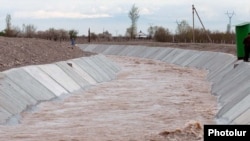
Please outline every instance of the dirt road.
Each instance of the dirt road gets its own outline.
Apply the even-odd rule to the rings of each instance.
[[[116,80],[99,84],[83,92],[73,94],[64,99],[39,104],[35,111],[22,113],[22,117],[20,120],[20,124],[7,126],[0,126],[0,140],[23,141],[146,141],[160,141],[167,140],[192,141],[197,140],[202,141],[203,124],[214,123],[214,116],[217,111],[216,98],[210,94],[210,83],[206,81],[206,71],[189,68],[185,68],[169,64],[163,62],[137,58],[109,56],[110,59],[118,63],[122,68],[118,75]]]

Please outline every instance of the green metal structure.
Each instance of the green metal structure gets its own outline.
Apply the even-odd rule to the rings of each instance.
[[[247,36],[250,31],[250,22],[246,22],[238,25],[236,25],[236,39],[237,51],[237,55],[238,59],[243,59],[243,58],[245,54],[244,50],[244,46],[243,41],[246,36]]]

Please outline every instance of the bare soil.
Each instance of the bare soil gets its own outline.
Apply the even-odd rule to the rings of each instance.
[[[0,71],[3,71],[8,69],[13,68],[29,65],[47,64],[50,63],[81,57],[86,56],[93,54],[94,53],[84,52],[75,46],[72,50],[72,48],[70,44],[70,42],[57,42],[48,40],[29,38],[14,38],[0,37]]]

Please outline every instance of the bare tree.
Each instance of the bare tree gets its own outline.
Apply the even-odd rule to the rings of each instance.
[[[163,42],[171,41],[171,38],[172,36],[169,30],[162,27],[156,27],[155,34],[154,33],[154,38],[156,41]]]
[[[23,33],[24,37],[30,38],[34,38],[36,34],[36,27],[35,26],[31,24],[27,25],[23,24]]]
[[[11,22],[11,16],[12,15],[8,14],[6,16],[6,24],[5,35],[8,36],[12,36]]]
[[[129,12],[129,13],[128,15],[131,20],[131,26],[129,32],[130,32],[130,36],[131,38],[135,38],[137,31],[137,25],[136,25],[138,20],[140,16],[139,15],[139,8],[134,5],[136,4],[134,4]]]

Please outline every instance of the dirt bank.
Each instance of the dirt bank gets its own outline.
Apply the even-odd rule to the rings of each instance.
[[[87,52],[83,52],[83,51],[76,47],[73,50],[69,42],[58,42],[47,40],[31,38],[14,38],[0,37],[0,71],[3,71],[8,69],[13,68],[30,65],[34,65],[43,64],[53,63],[58,61],[62,61],[70,59],[82,57],[91,55],[91,53]]]

